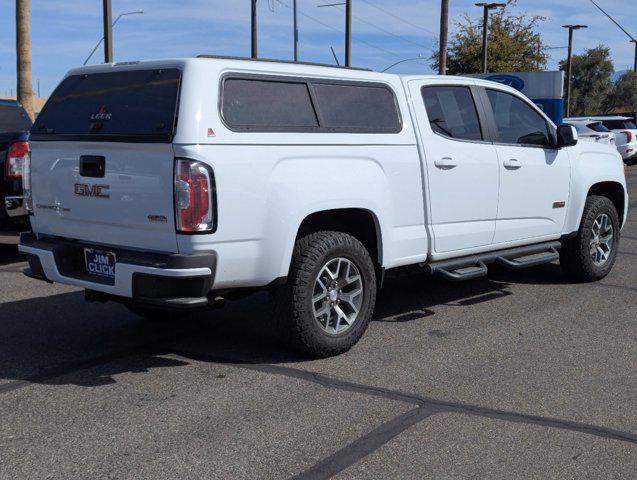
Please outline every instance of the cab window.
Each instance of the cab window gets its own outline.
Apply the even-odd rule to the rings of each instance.
[[[484,140],[476,106],[470,88],[457,86],[434,86],[423,88],[422,93],[430,124],[433,131],[438,134],[449,138],[474,141]]]
[[[538,146],[547,147],[551,146],[551,137],[546,120],[532,107],[516,96],[500,91],[487,89],[488,96],[494,115],[500,143],[515,144],[525,146]]]

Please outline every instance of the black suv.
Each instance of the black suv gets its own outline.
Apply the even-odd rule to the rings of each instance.
[[[28,133],[32,124],[26,112],[18,102],[9,100],[0,100],[0,231],[16,230],[28,225],[28,218],[23,204],[22,183],[23,166],[29,154]]]

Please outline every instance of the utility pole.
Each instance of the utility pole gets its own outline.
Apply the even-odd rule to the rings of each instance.
[[[293,4],[294,28],[294,61],[297,62],[299,61],[299,42],[298,19],[298,9],[297,0],[294,0]]]
[[[635,52],[634,69],[634,73],[637,74],[637,39],[634,39],[630,42],[635,44]]]
[[[566,105],[566,118],[570,117],[571,98],[572,78],[572,56],[573,36],[573,32],[576,30],[588,28],[586,25],[564,25],[563,28],[568,29],[569,33],[568,53],[567,62],[567,83],[566,88],[567,92]]]
[[[112,0],[103,0],[103,20],[104,42],[104,53],[105,63],[113,63],[113,47],[112,24]]]
[[[503,8],[507,5],[503,3],[476,3],[475,5],[483,8],[483,31],[482,54],[482,73],[488,73],[487,63],[488,61],[488,31],[489,11],[498,8]]]
[[[448,16],[449,0],[441,0],[441,9],[440,32],[440,39],[439,62],[439,75],[446,75],[447,67],[447,51],[448,29]]]
[[[33,92],[32,79],[31,49],[30,40],[30,0],[16,0],[16,36],[17,76],[17,100],[24,108],[31,119],[34,120]]]
[[[351,46],[352,24],[352,0],[346,0],[346,34],[345,57],[345,61],[346,67],[351,67]]]
[[[251,59],[257,59],[258,57],[257,18],[257,0],[251,0]]]
[[[352,23],[352,0],[346,0],[345,2],[316,5],[320,8],[325,7],[332,7],[341,6],[345,5],[345,67],[351,67],[351,63]]]

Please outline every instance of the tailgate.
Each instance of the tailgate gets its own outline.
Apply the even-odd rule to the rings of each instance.
[[[177,244],[173,208],[173,172],[174,156],[171,144],[152,144],[84,143],[70,144],[58,142],[34,142],[31,146],[31,177],[33,197],[34,215],[31,219],[35,232],[95,243],[163,252],[177,252]],[[95,171],[103,161],[103,174]]]
[[[113,66],[105,66],[106,71],[93,71],[67,76],[53,93],[31,129],[31,189],[34,215],[32,221],[36,233],[51,235],[101,244],[133,248],[147,251],[178,252],[173,207],[174,160],[172,140],[177,119],[177,112],[182,73],[179,69],[138,67],[128,70]]]

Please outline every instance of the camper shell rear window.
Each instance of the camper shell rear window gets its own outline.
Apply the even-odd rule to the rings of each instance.
[[[134,70],[74,75],[67,77],[56,89],[46,104],[31,130],[31,139],[36,141],[57,140],[170,143],[173,138],[176,126],[179,95],[182,75],[180,69],[163,69]]]
[[[402,129],[402,122],[395,94],[386,84],[372,82],[336,81],[308,78],[229,74],[222,79],[220,108],[223,121],[230,130],[238,132],[300,132],[333,133],[399,133]]]

